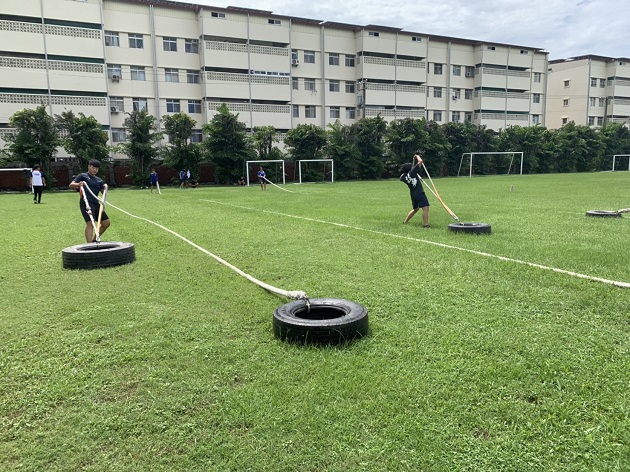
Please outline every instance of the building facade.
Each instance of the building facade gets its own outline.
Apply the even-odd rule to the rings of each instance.
[[[145,109],[157,118],[177,112],[187,112],[198,124],[192,140],[202,140],[201,128],[224,102],[249,128],[272,125],[280,135],[299,124],[312,124],[324,127],[337,120],[349,125],[364,117],[382,116],[385,120],[426,117],[439,123],[468,121],[497,130],[513,125],[545,124],[548,53],[541,49],[408,32],[395,28],[373,25],[362,26],[283,16],[271,12],[233,7],[219,8],[160,0],[1,0],[0,33],[4,51],[0,52],[0,147],[8,129],[9,118],[20,109],[45,104],[51,116],[67,110],[95,117],[109,133],[112,145],[125,140],[124,120],[127,112]]]
[[[549,62],[548,92],[546,112],[548,127],[554,130],[571,121],[579,125],[601,127],[605,122],[630,123],[630,59],[588,55],[564,59],[554,60]]]

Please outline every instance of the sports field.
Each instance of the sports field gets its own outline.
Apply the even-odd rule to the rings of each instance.
[[[44,193],[41,205],[33,205],[30,194],[0,194],[0,470],[235,471],[625,471],[630,463],[630,212],[619,218],[586,218],[585,211],[630,208],[630,172],[597,173],[433,179],[442,198],[462,221],[490,223],[493,234],[482,236],[449,232],[446,227],[454,221],[429,192],[431,228],[422,229],[420,213],[406,225],[401,224],[411,205],[407,187],[397,180],[283,186],[288,190],[232,187],[162,188],[162,196],[143,190],[111,189],[106,199],[112,224],[102,241],[134,242],[137,260],[129,265],[88,271],[62,269],[61,252],[66,247],[83,243],[83,221],[78,210],[79,196],[75,192]],[[275,340],[272,329],[273,311],[290,300],[266,291],[209,256],[204,249],[273,287],[359,302],[369,310],[370,336],[347,345],[323,347],[293,345]]]

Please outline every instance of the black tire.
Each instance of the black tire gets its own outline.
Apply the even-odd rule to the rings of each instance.
[[[326,298],[310,299],[310,311],[304,300],[294,301],[281,306],[274,311],[273,326],[274,335],[280,340],[302,344],[337,344],[366,336],[368,332],[368,313],[365,307],[349,300]]]
[[[599,217],[621,217],[621,213],[616,211],[594,210],[590,210],[586,212],[586,216]]]
[[[491,234],[491,226],[485,223],[471,222],[462,222],[460,223],[453,223],[448,225],[448,230],[455,232],[459,232],[477,234]]]
[[[132,243],[118,242],[103,242],[77,245],[66,248],[62,251],[62,255],[63,267],[67,269],[92,269],[103,268],[121,265],[133,262],[135,259],[135,248]]]

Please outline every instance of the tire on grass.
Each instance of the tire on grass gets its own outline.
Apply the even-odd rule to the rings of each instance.
[[[454,232],[458,232],[476,234],[491,234],[491,227],[489,224],[476,222],[463,222],[461,223],[453,223],[448,225],[448,229]]]
[[[281,340],[301,344],[338,344],[366,336],[368,332],[368,313],[365,307],[349,300],[327,298],[310,299],[310,310],[304,300],[293,301],[279,307],[274,311],[273,326],[274,335]]]
[[[120,242],[104,242],[102,243],[93,243],[77,245],[66,248],[62,251],[62,255],[63,267],[67,269],[93,269],[111,267],[130,263],[135,260],[135,248],[132,243]]]
[[[621,213],[617,211],[595,210],[590,210],[586,212],[586,216],[597,217],[621,217]]]

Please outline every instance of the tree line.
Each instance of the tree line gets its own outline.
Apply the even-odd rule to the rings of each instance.
[[[203,139],[199,142],[191,142],[196,123],[187,113],[176,113],[162,117],[160,132],[157,120],[145,110],[129,112],[123,124],[126,140],[114,146],[108,146],[108,134],[94,117],[67,111],[53,117],[48,114],[44,106],[17,111],[10,119],[9,126],[16,131],[6,136],[7,146],[0,151],[0,166],[19,165],[29,167],[39,163],[45,172],[49,171],[58,149],[62,147],[75,159],[76,171],[84,171],[89,159],[96,158],[107,164],[113,152],[125,154],[131,162],[131,175],[136,186],[145,185],[151,168],[159,163],[176,170],[189,168],[194,179],[201,164],[211,164],[217,184],[231,184],[237,181],[247,160],[275,160],[334,159],[336,180],[368,180],[397,176],[399,167],[419,152],[424,156],[427,168],[433,176],[454,176],[463,169],[468,174],[468,162],[462,162],[462,154],[472,152],[523,152],[523,173],[585,172],[612,169],[612,154],[630,154],[630,130],[620,123],[607,123],[596,129],[570,122],[558,130],[551,130],[541,125],[509,127],[499,133],[469,122],[440,124],[422,119],[404,119],[387,122],[380,116],[361,119],[350,125],[342,125],[338,120],[324,128],[314,125],[301,124],[286,132],[283,151],[276,145],[279,141],[273,126],[256,127],[251,131],[223,104],[207,125],[202,126]],[[514,162],[507,155],[489,155],[474,161],[473,173],[479,175],[507,173]]]

